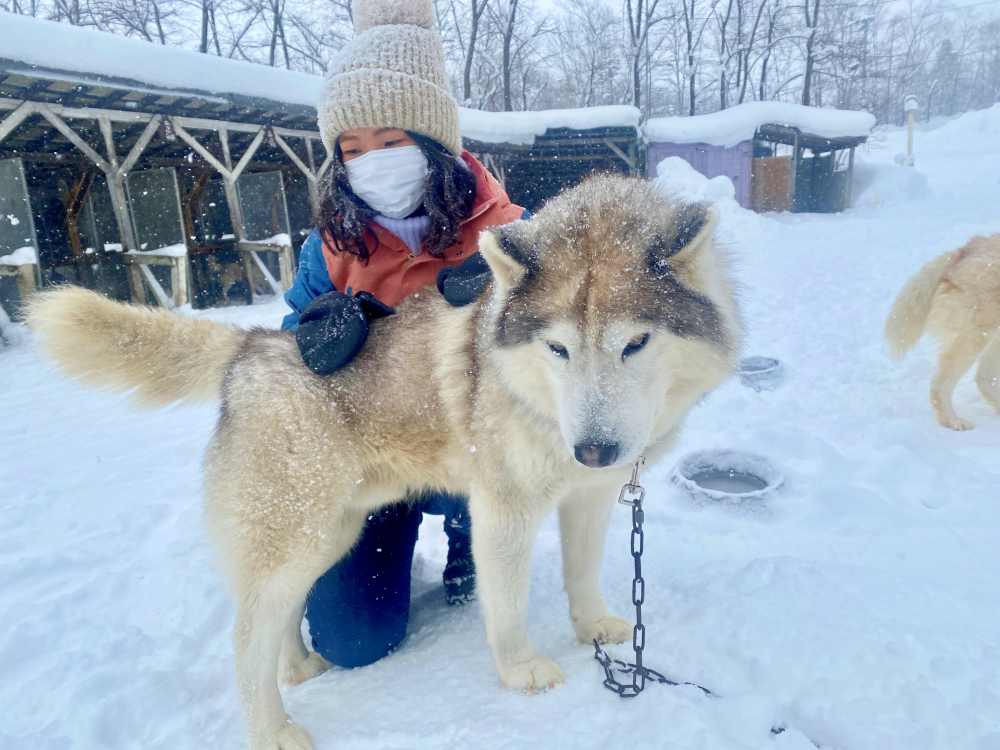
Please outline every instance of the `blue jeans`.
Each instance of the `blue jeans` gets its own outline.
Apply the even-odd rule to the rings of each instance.
[[[328,661],[342,667],[359,667],[375,662],[396,648],[406,636],[410,605],[411,566],[420,523],[424,512],[445,515],[445,531],[451,542],[468,544],[469,525],[465,498],[436,493],[422,496],[417,500],[393,505],[378,511],[368,521],[357,544],[349,554],[318,579],[307,597],[306,612],[314,649]]]

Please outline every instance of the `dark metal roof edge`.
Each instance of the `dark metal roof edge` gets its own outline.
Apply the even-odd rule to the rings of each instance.
[[[307,105],[279,101],[263,97],[250,96],[226,91],[220,92],[191,88],[166,86],[146,81],[83,71],[76,71],[40,66],[6,58],[0,57],[0,73],[16,75],[28,67],[35,76],[44,79],[47,74],[60,77],[48,79],[54,83],[71,78],[79,79],[79,84],[93,86],[107,85],[117,88],[124,87],[150,89],[159,92],[161,96],[175,96],[180,98],[223,99],[236,107],[247,107],[286,114],[308,116],[315,119],[316,109]]]

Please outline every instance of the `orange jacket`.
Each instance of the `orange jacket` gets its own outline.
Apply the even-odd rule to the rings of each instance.
[[[462,223],[458,241],[448,248],[442,257],[435,257],[426,252],[414,256],[404,242],[382,226],[371,223],[366,231],[369,259],[364,261],[349,253],[335,251],[324,236],[323,257],[331,282],[336,289],[343,292],[350,288],[353,292],[368,291],[388,305],[395,306],[412,293],[435,282],[438,273],[442,268],[458,265],[477,251],[479,234],[483,229],[510,223],[521,218],[525,209],[512,203],[501,185],[470,153],[464,151],[461,157],[476,177],[476,196],[471,215]]]

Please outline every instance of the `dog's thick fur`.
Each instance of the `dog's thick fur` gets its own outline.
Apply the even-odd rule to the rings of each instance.
[[[371,339],[353,364],[329,378],[316,377],[302,363],[293,337],[284,332],[237,329],[112,302],[85,290],[66,288],[36,296],[28,317],[43,346],[68,372],[98,384],[129,388],[150,403],[222,397],[221,415],[204,463],[207,521],[238,601],[235,657],[254,750],[310,748],[309,737],[286,717],[278,690],[278,677],[297,682],[323,670],[323,660],[307,651],[299,635],[304,599],[314,580],[350,549],[370,511],[428,486],[469,494],[478,588],[488,639],[502,684],[516,689],[541,690],[563,681],[557,665],[534,650],[525,629],[530,552],[541,519],[558,507],[562,535],[563,569],[571,619],[579,640],[621,641],[631,636],[632,624],[610,614],[598,586],[607,517],[633,462],[643,455],[654,461],[671,446],[689,409],[733,370],[741,332],[725,266],[713,243],[714,213],[703,206],[673,204],[641,180],[599,176],[549,202],[535,218],[483,234],[480,248],[494,276],[478,303],[453,309],[431,291],[414,295],[392,317],[373,324]]]
[[[930,400],[940,425],[956,430],[969,430],[973,424],[955,414],[952,397],[955,386],[982,354],[975,379],[981,393],[988,403],[1000,412],[1000,234],[975,238],[959,249],[942,255],[927,264],[905,285],[895,302],[886,323],[885,334],[892,356],[898,360],[914,347],[926,330],[938,340],[940,349],[937,371],[931,383]]]

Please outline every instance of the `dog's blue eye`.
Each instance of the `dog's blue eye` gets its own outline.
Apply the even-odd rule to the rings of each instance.
[[[569,360],[569,353],[565,346],[552,342],[547,342],[547,345],[552,353],[561,358]]]
[[[648,342],[650,337],[648,333],[640,336],[628,343],[622,352],[622,357],[623,361],[630,356],[636,353],[645,347]]]

